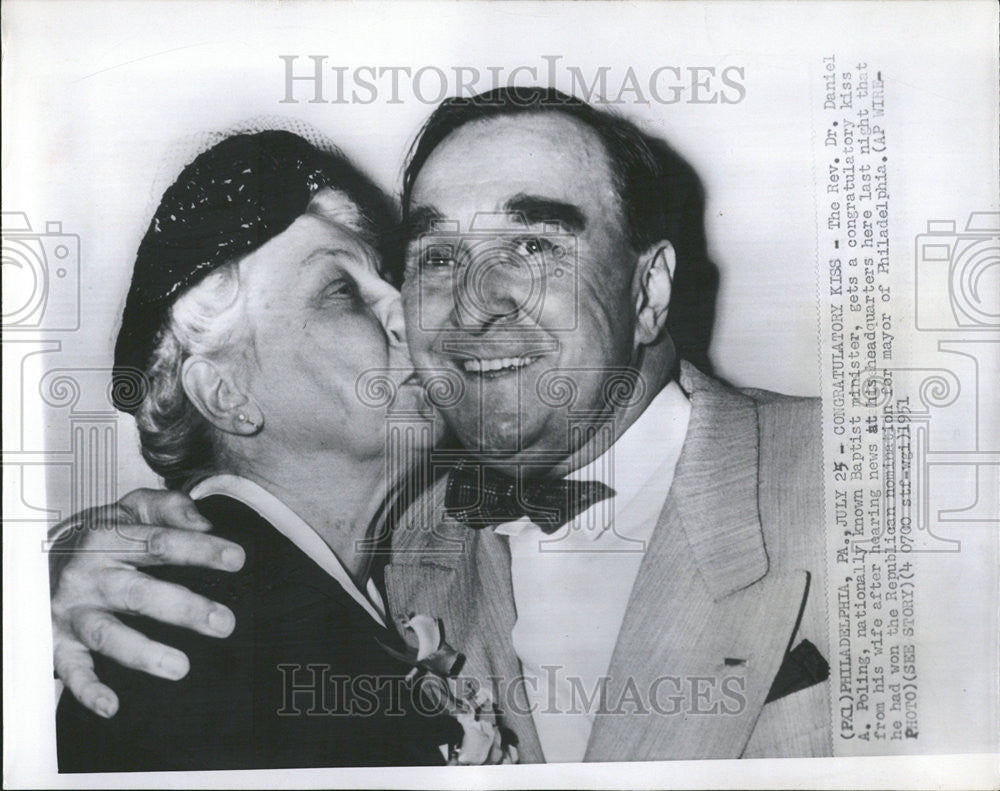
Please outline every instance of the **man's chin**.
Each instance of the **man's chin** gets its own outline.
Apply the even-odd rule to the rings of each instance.
[[[473,450],[497,455],[517,452],[522,445],[520,433],[516,421],[509,423],[490,420],[479,423],[470,422],[462,424],[455,428],[455,432],[464,447]]]
[[[566,453],[566,448],[546,448],[542,441],[543,435],[542,426],[524,425],[514,416],[498,419],[495,415],[479,424],[471,421],[457,425],[452,422],[452,428],[463,447],[482,455],[482,459],[497,467],[546,466],[559,461]]]

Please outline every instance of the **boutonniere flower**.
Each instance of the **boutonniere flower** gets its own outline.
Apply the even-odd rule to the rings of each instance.
[[[416,638],[417,647],[409,646],[405,654],[385,647],[395,657],[411,665],[412,669],[407,676],[429,703],[454,717],[463,729],[462,744],[449,747],[448,763],[456,765],[476,765],[488,763],[517,763],[517,751],[513,745],[504,745],[490,693],[481,687],[465,684],[458,676],[466,657],[444,641],[441,620],[418,614],[412,614],[400,622],[405,637],[408,633]]]
[[[424,615],[416,614],[403,619],[401,624],[404,630],[416,635],[417,645],[411,663],[415,666],[409,675],[414,676],[422,670],[443,678],[453,677],[461,670],[465,657],[446,642],[443,638],[443,631],[440,620]]]

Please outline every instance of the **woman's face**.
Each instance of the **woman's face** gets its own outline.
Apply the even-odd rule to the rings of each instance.
[[[239,262],[239,274],[250,332],[246,388],[263,413],[266,438],[296,452],[334,450],[362,460],[384,453],[390,414],[419,411],[430,418],[409,357],[398,292],[378,275],[378,254],[356,233],[357,208],[345,197],[326,189],[290,227]],[[396,394],[389,404],[384,395],[394,389]],[[425,441],[433,441],[432,430],[424,433]]]

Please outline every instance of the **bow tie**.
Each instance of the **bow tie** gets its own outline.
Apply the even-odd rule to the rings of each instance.
[[[445,508],[448,515],[474,529],[491,527],[526,516],[546,534],[552,533],[594,504],[615,495],[614,489],[598,481],[582,481],[557,479],[519,480],[500,473],[487,466],[461,461],[450,472],[445,495]]]

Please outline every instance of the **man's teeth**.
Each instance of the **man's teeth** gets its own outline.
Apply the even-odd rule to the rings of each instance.
[[[532,362],[534,358],[526,357],[519,357],[517,358],[470,359],[464,361],[463,365],[465,372],[486,372],[497,371],[507,369],[516,369],[524,367]]]

